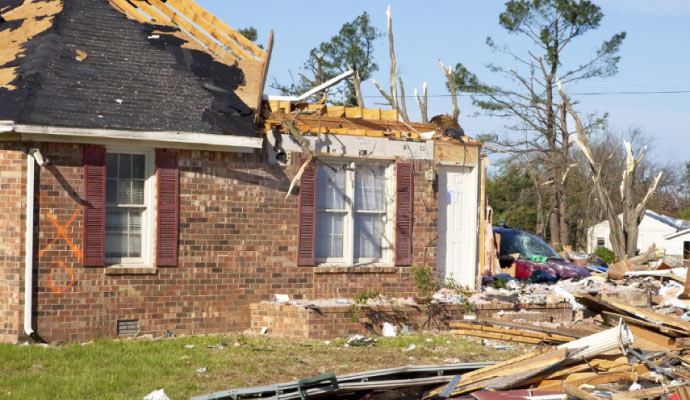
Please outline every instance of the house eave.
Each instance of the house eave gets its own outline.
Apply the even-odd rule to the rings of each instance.
[[[40,125],[18,124],[12,124],[10,128],[0,126],[0,133],[7,134],[18,134],[21,141],[86,143],[93,144],[133,144],[143,146],[230,152],[252,152],[256,149],[262,148],[262,138],[177,131],[139,131],[93,128],[60,127]]]

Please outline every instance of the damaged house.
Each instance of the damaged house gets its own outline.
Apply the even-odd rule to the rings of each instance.
[[[50,341],[165,333],[203,334],[247,329],[250,325],[250,305],[283,293],[295,299],[350,298],[363,291],[377,289],[399,298],[417,293],[410,267],[425,265],[472,288],[479,270],[483,207],[481,146],[470,138],[448,139],[432,124],[401,123],[394,111],[311,105],[288,101],[262,101],[273,40],[263,50],[190,0],[11,0],[0,5],[0,317],[0,341],[13,341],[28,335]]]

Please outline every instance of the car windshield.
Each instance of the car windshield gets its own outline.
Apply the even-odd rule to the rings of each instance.
[[[543,240],[536,236],[525,232],[517,231],[501,232],[501,254],[511,254],[520,253],[519,259],[532,259],[544,257],[562,259],[548,244],[546,244]]]

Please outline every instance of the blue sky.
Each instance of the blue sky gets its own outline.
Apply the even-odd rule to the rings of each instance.
[[[690,161],[690,68],[690,53],[687,49],[690,38],[690,2],[686,0],[607,0],[595,2],[601,6],[605,16],[599,29],[589,32],[575,43],[566,55],[573,65],[591,56],[602,41],[621,31],[628,32],[620,53],[619,73],[614,77],[583,82],[565,89],[580,103],[577,108],[582,112],[609,112],[609,128],[615,135],[634,127],[640,128],[653,142],[650,155],[661,162]],[[445,79],[438,63],[439,58],[448,66],[461,62],[488,83],[500,83],[500,78],[486,70],[484,66],[490,62],[505,66],[511,63],[485,46],[485,38],[490,35],[495,42],[508,44],[519,52],[524,39],[508,34],[498,24],[498,16],[504,8],[504,1],[483,1],[451,0],[427,2],[405,0],[391,2],[398,69],[405,82],[406,95],[412,95],[415,87],[421,90],[423,82],[429,82],[429,116],[450,111],[451,107],[444,84]],[[313,47],[335,35],[343,23],[350,21],[365,11],[370,14],[373,24],[385,32],[386,26],[385,12],[388,1],[259,1],[197,0],[200,4],[235,28],[253,26],[259,30],[259,43],[265,44],[271,29],[275,30],[275,44],[269,72],[269,84],[274,78],[283,83],[291,82],[290,70],[295,75]],[[504,127],[507,121],[482,115],[467,97],[460,97],[460,122],[468,135],[475,136],[483,133],[510,134]],[[387,38],[383,37],[376,43],[376,59],[381,69],[373,75],[384,87],[388,86],[389,63]],[[387,107],[370,81],[363,84],[366,106],[371,107]],[[671,94],[636,94],[576,95],[576,93],[675,91],[686,89],[689,93]],[[411,119],[419,119],[419,114],[414,98],[407,98]],[[277,94],[273,89],[267,88],[266,93]]]

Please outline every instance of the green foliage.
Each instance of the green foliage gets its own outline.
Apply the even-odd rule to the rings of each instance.
[[[428,298],[438,289],[439,285],[434,276],[432,269],[426,266],[412,266],[412,272],[413,276],[416,287],[420,290],[421,293],[424,298]]]
[[[407,364],[410,353],[401,351],[414,342],[417,347],[413,352],[417,362],[423,365],[437,364],[440,351],[444,357],[468,359],[478,361],[515,357],[528,349],[527,345],[516,345],[514,350],[507,353],[485,348],[475,340],[460,336],[419,334],[393,338],[377,338],[377,347],[343,347],[347,338],[331,339],[331,345],[325,345],[323,339],[292,339],[268,335],[243,335],[229,333],[225,335],[171,338],[156,340],[98,340],[92,343],[44,347],[35,345],[27,346],[0,343],[0,399],[140,399],[154,390],[162,388],[171,399],[184,399],[226,389],[290,381],[294,379],[319,375],[323,366],[329,366],[338,375]],[[196,373],[201,366],[208,370],[203,373]],[[189,343],[195,347],[186,348]]]
[[[302,68],[310,77],[300,72],[298,81],[286,86],[275,81],[271,86],[286,95],[298,95],[352,68],[357,72],[361,81],[366,80],[379,68],[374,59],[374,43],[382,34],[378,29],[371,25],[369,14],[365,12],[352,21],[344,24],[336,35],[327,42],[323,42],[309,51],[309,57]],[[334,104],[350,106],[357,105],[353,81],[348,81],[344,89],[331,89],[329,96],[329,101]]]
[[[615,253],[611,250],[605,247],[597,247],[595,250],[594,254],[597,256],[602,258],[607,264],[611,264],[615,262],[616,258],[615,257]]]
[[[379,289],[365,290],[355,295],[354,299],[354,303],[350,306],[351,318],[353,322],[359,322],[359,310],[360,306],[366,305],[371,300],[382,298],[387,301],[391,304],[393,304],[393,299],[389,293],[383,293]]]
[[[494,212],[494,221],[497,225],[502,219],[507,226],[532,232],[536,232],[537,214],[537,196],[534,182],[531,174],[538,171],[531,171],[521,168],[514,160],[507,159],[501,163],[498,174],[486,181],[486,193]]]
[[[457,294],[462,296],[463,300],[464,311],[468,313],[472,311],[472,307],[469,301],[469,298],[472,294],[471,290],[467,287],[462,285],[456,280],[452,276],[445,279],[444,288],[451,290]]]
[[[255,43],[258,38],[258,34],[257,29],[252,26],[249,26],[249,27],[241,29],[238,30],[238,34],[239,33],[251,41]]]

